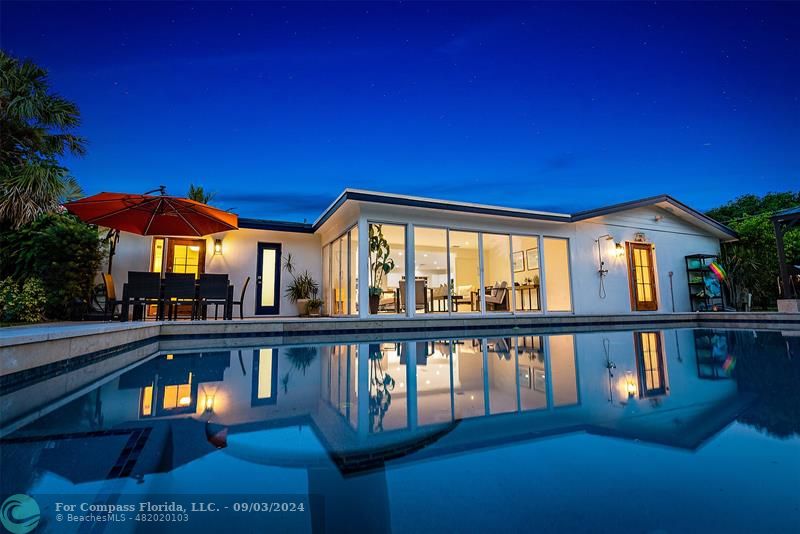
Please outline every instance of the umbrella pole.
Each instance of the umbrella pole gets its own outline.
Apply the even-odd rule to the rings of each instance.
[[[116,245],[119,239],[119,230],[114,230],[110,238],[109,258],[108,263],[108,274],[112,274],[113,257],[115,253]]]

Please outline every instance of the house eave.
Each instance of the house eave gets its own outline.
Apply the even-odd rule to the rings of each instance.
[[[436,199],[355,189],[345,189],[312,224],[244,218],[240,218],[239,227],[246,228],[304,233],[315,233],[327,221],[348,201],[448,211],[500,217],[504,217],[553,222],[574,223],[637,208],[667,204],[689,216],[700,226],[708,229],[723,242],[738,240],[739,236],[734,230],[666,194],[659,195],[570,214],[513,208],[490,205]]]

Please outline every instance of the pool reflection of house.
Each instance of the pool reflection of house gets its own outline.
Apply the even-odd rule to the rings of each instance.
[[[733,380],[707,380],[696,358],[697,334],[693,330],[534,335],[495,338],[391,342],[315,347],[288,347],[162,355],[148,361],[76,401],[93,405],[77,412],[81,417],[59,417],[59,410],[24,429],[24,433],[38,433],[43,428],[65,432],[98,431],[102,429],[174,426],[169,435],[174,451],[186,446],[176,421],[192,417],[212,443],[191,449],[203,454],[234,442],[248,450],[249,460],[263,452],[260,461],[327,462],[331,456],[343,470],[357,470],[385,457],[396,458],[409,449],[418,451],[412,458],[484,446],[497,442],[578,431],[632,438],[693,450],[741,409]],[[269,440],[281,426],[307,425],[308,431],[289,439]]]
[[[159,355],[25,427],[4,443],[3,454],[31,460],[26,470],[54,472],[75,483],[123,477],[144,480],[212,454],[226,454],[248,463],[307,469],[309,493],[326,495],[325,524],[351,524],[363,511],[344,497],[358,492],[371,501],[372,519],[362,521],[359,527],[374,528],[389,512],[384,466],[387,461],[406,462],[561,434],[582,432],[693,450],[734,419],[749,400],[738,392],[736,382],[709,368],[723,366],[726,352],[712,331],[675,330],[669,331],[528,335],[492,338],[369,343],[315,347],[288,347]]]

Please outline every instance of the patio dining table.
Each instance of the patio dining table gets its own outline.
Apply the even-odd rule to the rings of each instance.
[[[130,310],[132,304],[134,307],[132,320],[140,320],[143,318],[144,310],[147,305],[153,305],[149,298],[147,302],[139,302],[138,299],[131,299],[128,293],[128,283],[124,283],[122,295],[120,321],[124,322],[129,320]],[[161,277],[159,295],[152,298],[152,300],[157,300],[157,306],[158,308],[156,316],[157,320],[163,320],[166,301],[164,297],[165,279]],[[228,284],[227,293],[224,306],[223,319],[228,320],[232,319],[233,304],[233,295],[234,285]],[[200,303],[199,293],[200,289],[199,280],[195,280],[195,295],[193,305]],[[206,319],[207,306],[202,309],[202,318]]]

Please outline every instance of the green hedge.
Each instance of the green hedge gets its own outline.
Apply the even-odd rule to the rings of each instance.
[[[88,225],[68,213],[49,213],[18,229],[5,229],[0,232],[0,278],[10,278],[20,284],[31,278],[39,279],[44,289],[46,300],[44,312],[48,319],[60,319],[77,318],[86,308],[90,299],[95,277],[101,266],[105,255],[105,248],[96,227]]]
[[[0,281],[0,322],[13,323],[29,322],[33,323],[42,321],[44,317],[44,309],[47,301],[44,287],[41,281],[36,278],[28,278],[22,285],[9,278]]]

